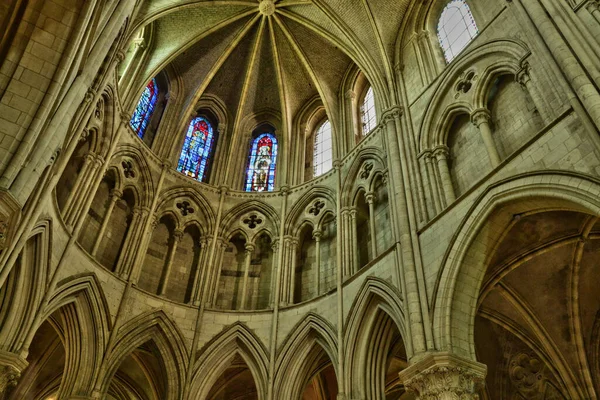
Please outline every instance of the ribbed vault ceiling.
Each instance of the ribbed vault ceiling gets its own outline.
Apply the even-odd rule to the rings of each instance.
[[[235,125],[246,116],[267,111],[278,115],[282,120],[284,127],[291,124],[301,107],[317,96],[333,121],[338,121],[339,103],[344,97],[339,92],[342,80],[354,62],[369,76],[384,77],[382,81],[371,82],[374,86],[386,84],[385,77],[390,74],[397,34],[408,0],[283,0],[201,1],[153,0],[145,1],[134,25],[140,27],[152,23],[152,51],[145,65],[144,77],[149,78],[170,64],[180,75],[183,90],[177,95],[184,100],[183,114],[189,114],[203,96],[215,96],[223,101]]]

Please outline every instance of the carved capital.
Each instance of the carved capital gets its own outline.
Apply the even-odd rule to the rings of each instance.
[[[180,242],[184,235],[184,232],[178,229],[173,232],[173,238],[175,242]]]
[[[516,72],[515,77],[515,81],[519,83],[521,86],[526,87],[527,85],[530,81],[531,80],[530,75],[530,65],[527,61],[523,61],[521,65],[521,69]]]
[[[384,111],[382,115],[381,120],[383,123],[387,123],[395,119],[400,118],[403,114],[403,108],[400,106],[394,106]]]
[[[600,2],[599,2],[596,0],[590,0],[585,6],[588,11],[588,12],[593,13],[599,11],[600,11]]]
[[[443,159],[444,160],[448,159],[450,155],[450,151],[448,147],[443,145],[440,145],[433,149],[432,155],[435,159],[439,160]]]
[[[314,230],[312,234],[312,237],[315,241],[319,242],[323,234],[321,230]]]
[[[485,123],[490,123],[491,119],[491,115],[490,111],[484,108],[480,108],[473,111],[471,115],[471,120],[474,125],[478,127],[482,124]]]
[[[478,393],[483,386],[487,370],[486,366],[475,361],[464,359],[448,353],[431,353],[420,361],[413,364],[408,368],[400,372],[399,376],[407,390],[415,393],[420,400],[456,399],[465,400],[479,400]]]
[[[7,389],[16,385],[20,377],[22,371],[26,368],[28,364],[26,360],[12,353],[0,351],[0,394],[5,393]]]
[[[370,192],[365,194],[365,199],[368,204],[373,204],[376,202],[377,198],[376,194],[374,192]]]

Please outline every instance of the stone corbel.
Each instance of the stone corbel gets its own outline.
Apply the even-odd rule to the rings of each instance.
[[[430,353],[419,361],[414,363],[406,369],[399,373],[400,379],[408,391],[415,393],[418,400],[451,400],[455,399],[466,400],[479,400],[479,392],[484,386],[484,382],[487,371],[487,367],[483,364],[448,353]]]
[[[0,250],[5,249],[11,245],[16,228],[21,216],[21,206],[8,190],[0,189]]]
[[[4,393],[11,387],[16,386],[23,370],[27,367],[28,364],[26,360],[20,357],[15,354],[4,351],[0,351],[0,394]]]

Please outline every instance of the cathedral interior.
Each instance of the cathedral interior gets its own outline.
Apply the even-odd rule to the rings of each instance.
[[[0,400],[590,400],[600,398],[600,295],[600,210],[600,0],[1,0],[0,5]]]

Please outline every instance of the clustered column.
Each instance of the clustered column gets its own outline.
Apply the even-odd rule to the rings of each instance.
[[[121,198],[123,194],[120,190],[115,189],[111,191],[111,195],[109,203],[101,226],[92,249],[91,254],[92,257],[95,257],[103,238],[111,216],[117,201]]]
[[[475,126],[479,129],[491,162],[493,168],[497,167],[501,161],[493,138],[491,126],[491,114],[489,110],[481,108],[474,111],[471,115],[471,120]]]

